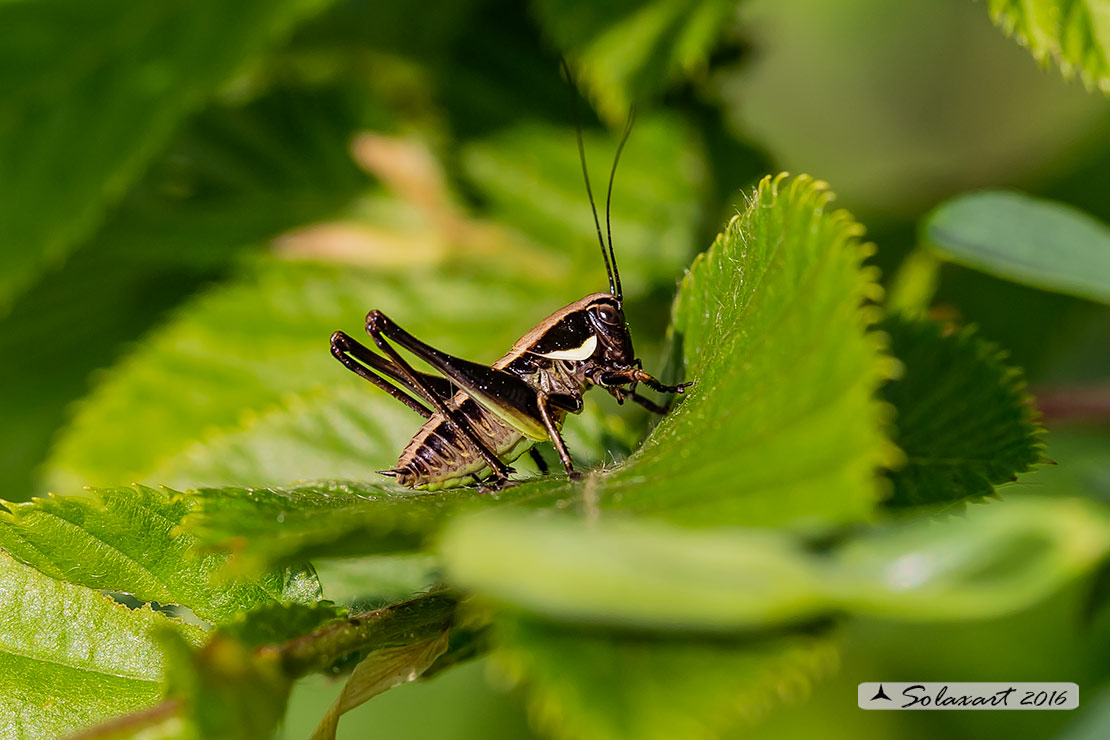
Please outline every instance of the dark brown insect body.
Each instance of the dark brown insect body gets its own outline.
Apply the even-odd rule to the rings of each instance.
[[[544,473],[547,465],[533,448],[538,441],[552,441],[569,476],[578,477],[559,431],[567,414],[581,412],[583,393],[593,385],[602,387],[621,402],[628,398],[659,414],[666,410],[635,392],[639,382],[661,392],[681,392],[689,383],[666,387],[643,370],[634,353],[630,333],[622,310],[622,292],[610,235],[607,250],[595,211],[594,215],[611,291],[589,295],[556,311],[518,341],[506,355],[489,367],[451,356],[421,342],[378,311],[368,313],[365,328],[382,354],[376,353],[339,331],[331,337],[332,352],[344,365],[425,417],[426,421],[402,453],[395,468],[381,473],[395,477],[401,484],[413,488],[436,489],[488,481],[496,486],[505,484],[512,469],[507,465],[528,450]],[[430,365],[439,375],[415,371],[394,345],[404,348]],[[631,117],[613,163],[613,173],[631,125]],[[579,133],[579,149],[586,176],[584,151]]]

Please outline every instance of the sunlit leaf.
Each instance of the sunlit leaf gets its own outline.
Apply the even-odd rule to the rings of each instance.
[[[927,217],[921,226],[922,240],[948,259],[1002,278],[1041,289],[1063,293],[1110,304],[1110,228],[1090,216],[1069,206],[1008,191],[982,191],[956,197],[942,204]]]
[[[198,644],[203,637],[201,631],[145,607],[134,611],[88,588],[57,581],[0,551],[0,738],[19,740],[60,737],[110,717],[146,708],[161,697],[164,661],[154,636],[161,631],[173,631],[190,644]]]
[[[657,523],[602,520],[586,527],[578,518],[528,517],[491,513],[462,519],[451,525],[439,541],[449,579],[498,603],[561,622],[660,632],[734,633],[810,619],[832,612],[832,601],[825,587],[830,575],[818,559],[807,556],[795,540],[782,534],[752,530],[690,530]]]
[[[532,507],[554,506],[593,515],[606,510],[637,511],[695,524],[810,525],[866,519],[878,498],[876,470],[890,452],[880,428],[880,406],[871,396],[888,366],[866,324],[871,314],[861,303],[876,290],[872,274],[859,268],[864,251],[856,238],[859,228],[843,213],[825,214],[826,195],[808,178],[788,182],[764,181],[751,205],[692,267],[676,303],[672,330],[693,387],[628,460],[612,469],[596,471],[577,484],[557,476],[529,481],[491,496],[469,489],[418,494],[371,484],[324,484],[290,490],[225,489],[198,492],[202,507],[187,525],[207,542],[240,542],[240,552],[267,562],[306,554],[357,554],[413,549],[455,512],[507,503]],[[803,465],[796,450],[806,450]]]
[[[1082,500],[1028,497],[968,509],[966,516],[949,518],[940,523],[924,520],[887,527],[850,541],[834,553],[835,565],[845,579],[845,608],[908,621],[938,621],[986,618],[1011,613],[1038,603],[1105,559],[1110,549],[1110,516],[1107,509]]]
[[[9,553],[52,577],[92,588],[130,594],[141,601],[188,607],[201,618],[219,623],[258,606],[285,601],[311,602],[317,600],[320,589],[312,572],[301,569],[267,574],[258,578],[229,583],[214,579],[226,561],[226,555],[192,553],[195,538],[179,531],[179,525],[194,503],[147,487],[96,490],[91,497],[51,497],[20,504],[7,504],[9,511],[0,513],[0,544]]]

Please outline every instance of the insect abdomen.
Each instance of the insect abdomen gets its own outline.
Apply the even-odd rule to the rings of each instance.
[[[454,426],[437,413],[429,418],[403,451],[394,470],[398,483],[405,486],[427,490],[435,490],[473,483],[475,477],[482,479],[491,472],[473,444],[459,433]],[[509,463],[529,449],[534,443],[498,419],[471,398],[459,393],[450,402],[450,406],[459,410],[466,418],[475,434],[504,462]]]

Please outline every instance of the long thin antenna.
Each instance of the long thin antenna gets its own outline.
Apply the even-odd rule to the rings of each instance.
[[[615,280],[615,290],[613,294],[619,302],[623,300],[621,283],[612,242],[610,213],[613,185],[618,164],[624,146],[630,135],[635,119],[635,108],[631,106],[624,130],[616,150],[609,180],[606,202],[606,232],[608,240],[608,252],[612,267],[612,276]]]
[[[602,233],[589,178],[577,102],[577,88],[565,58],[560,55],[560,60],[570,88],[572,110],[574,119],[581,165],[586,188],[595,224],[596,231],[609,280],[610,293],[619,298],[620,285],[619,280],[615,273],[615,262],[611,262]]]

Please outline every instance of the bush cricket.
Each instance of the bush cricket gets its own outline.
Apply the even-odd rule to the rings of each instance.
[[[635,391],[640,383],[663,393],[682,393],[690,382],[668,387],[643,370],[634,352],[630,331],[623,313],[621,281],[612,244],[609,209],[616,168],[633,122],[631,115],[615,153],[606,203],[606,245],[591,190],[580,126],[576,126],[580,160],[609,283],[609,292],[591,294],[554,312],[516,342],[507,354],[489,367],[449,355],[420,341],[378,310],[368,312],[365,327],[381,355],[339,331],[331,335],[331,353],[349,369],[385,391],[426,419],[391,470],[379,472],[410,488],[435,490],[473,483],[495,489],[508,485],[512,462],[528,451],[543,474],[548,467],[533,445],[551,440],[570,479],[579,479],[559,430],[567,414],[582,411],[584,392],[592,386],[602,387],[621,403],[628,398],[657,414],[667,410]],[[399,346],[429,364],[439,375],[419,372],[399,353]]]

